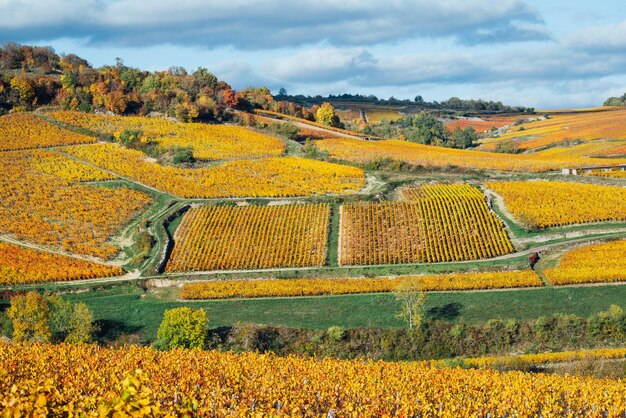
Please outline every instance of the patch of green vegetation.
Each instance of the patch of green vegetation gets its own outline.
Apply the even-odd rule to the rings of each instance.
[[[183,306],[201,307],[207,310],[211,328],[241,322],[321,329],[338,326],[348,329],[368,327],[395,328],[405,326],[395,315],[400,307],[392,294],[343,295],[337,296],[186,302],[175,300],[177,292],[161,291],[145,292],[140,286],[124,285],[102,290],[65,295],[71,302],[86,302],[105,331],[122,334],[140,334],[143,341],[148,342],[154,339],[165,309]],[[470,292],[436,292],[428,293],[426,304],[427,318],[449,321],[464,321],[469,324],[482,323],[492,319],[508,319],[527,320],[557,313],[573,314],[585,317],[609,308],[612,303],[626,308],[626,286],[622,285],[557,288],[553,287],[518,290]]]

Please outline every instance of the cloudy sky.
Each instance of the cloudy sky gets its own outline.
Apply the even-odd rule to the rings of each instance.
[[[420,93],[426,100],[443,100],[452,96],[500,100],[508,104],[533,106],[539,108],[585,107],[601,104],[606,97],[626,92],[626,8],[621,0],[572,1],[562,0],[327,0],[306,1],[286,0],[44,0],[0,0],[0,40],[54,47],[57,52],[76,53],[96,66],[113,63],[118,56],[128,65],[153,70],[181,66],[191,69],[201,66],[208,68],[236,88],[265,85],[275,92],[282,86],[292,94],[338,94],[346,92],[411,98]]]

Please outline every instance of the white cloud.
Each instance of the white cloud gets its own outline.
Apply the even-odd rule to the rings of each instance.
[[[626,52],[626,20],[616,24],[610,24],[586,28],[568,37],[566,41],[567,45],[574,49],[601,52]]]
[[[537,11],[522,0],[388,0],[319,0],[307,2],[298,2],[291,0],[241,0],[221,1],[183,0],[153,0],[147,3],[141,0],[84,1],[79,4],[70,0],[2,0],[0,4],[0,32],[3,39],[25,42],[41,41],[65,37],[88,38],[94,43],[122,46],[152,45],[167,43],[182,45],[198,45],[212,48],[230,45],[240,49],[277,48],[324,42],[337,46],[363,46],[414,38],[449,37],[465,43],[511,42],[544,39],[548,37],[542,18]]]

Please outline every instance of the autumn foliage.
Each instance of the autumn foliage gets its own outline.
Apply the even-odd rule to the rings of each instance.
[[[409,201],[371,203],[352,203],[342,206],[340,263],[344,265],[413,263],[472,260],[494,257],[512,252],[513,248],[502,223],[487,207],[483,194],[477,189],[468,185],[434,185],[406,189],[403,193]]]
[[[231,125],[218,125],[195,123],[185,124],[161,118],[157,118],[87,114],[87,113],[63,111],[51,113],[51,116],[62,122],[119,138],[120,133],[128,130],[141,131],[141,140],[145,142],[157,142],[161,148],[176,147],[191,147],[196,158],[206,160],[245,159],[278,156],[285,152],[285,144],[279,139],[244,128]]]
[[[0,242],[0,284],[4,285],[34,283],[38,283],[108,277],[122,274],[121,268],[100,264],[66,256],[26,248],[21,246]]]
[[[6,414],[38,415],[42,416],[59,415],[69,410],[79,415],[99,411],[104,417],[120,411],[137,416],[164,416],[168,414],[204,416],[297,416],[308,417],[331,416],[524,416],[621,416],[626,410],[624,396],[626,385],[623,381],[532,373],[436,368],[428,363],[390,363],[367,360],[347,360],[281,357],[270,354],[246,353],[240,354],[178,349],[166,352],[134,346],[119,348],[104,348],[92,345],[62,345],[0,343],[0,402]]]
[[[41,118],[29,113],[16,113],[0,117],[0,151],[9,150],[17,150],[64,145],[88,143],[95,142],[95,138],[90,137],[69,131],[65,130],[46,121]]]
[[[568,284],[603,282],[613,282],[626,281],[626,241],[617,241],[583,246],[572,250],[564,254],[561,258],[558,267],[544,270],[545,277],[552,283],[557,285]]]
[[[279,157],[256,160],[237,160],[206,168],[188,169],[161,165],[147,161],[143,152],[121,147],[115,144],[97,144],[86,146],[67,147],[64,151],[90,163],[164,192],[181,197],[215,198],[220,197],[248,197],[265,196],[269,197],[298,196],[331,193],[341,193],[360,189],[365,183],[363,171],[357,168],[325,162],[294,157]]]
[[[507,207],[519,222],[530,228],[544,228],[591,222],[612,221],[626,220],[626,188],[620,187],[572,183],[568,182],[544,181],[513,181],[509,182],[490,182],[485,185],[502,196]]]
[[[518,155],[457,149],[412,143],[407,141],[395,140],[366,141],[349,138],[334,138],[314,142],[321,151],[328,152],[330,156],[338,159],[361,163],[365,163],[384,159],[388,159],[426,167],[441,167],[446,168],[452,166],[468,169],[474,169],[525,172],[542,172],[567,168],[594,166],[604,166],[608,164],[621,164],[624,160],[616,159],[584,158],[572,157],[553,157],[530,154]]]
[[[186,283],[181,290],[181,299],[215,299],[269,297],[298,296],[391,292],[394,292],[404,281],[414,281],[422,291],[430,291],[511,288],[542,286],[541,280],[533,271],[503,271],[501,272],[489,272],[410,276],[370,278],[327,278],[226,280]]]
[[[186,214],[174,237],[176,243],[167,267],[168,272],[184,271],[314,266],[322,266],[326,258],[326,247],[330,209],[327,204],[296,204],[273,206],[208,206],[193,208]]]
[[[123,187],[115,189],[79,184],[75,181],[86,179],[93,179],[93,171],[89,169],[82,170],[82,165],[71,163],[65,165],[66,171],[59,167],[50,167],[49,161],[67,161],[67,157],[57,157],[50,151],[30,151],[10,152],[10,158],[0,158],[0,233],[12,235],[22,240],[78,254],[107,258],[117,253],[118,249],[108,241],[114,235],[141,210],[152,201],[145,193]]]

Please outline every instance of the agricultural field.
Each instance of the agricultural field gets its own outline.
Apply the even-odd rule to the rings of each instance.
[[[621,158],[626,155],[626,141],[614,141],[616,140],[608,141],[597,140],[597,141],[584,142],[576,145],[562,146],[557,146],[535,152],[534,155],[546,157],[557,157],[561,158],[574,157],[614,157]]]
[[[354,203],[342,206],[340,264],[345,265],[415,263],[472,260],[494,257],[512,252],[513,248],[502,223],[487,207],[484,196],[479,190],[467,185],[443,185],[439,186],[425,186],[403,192],[412,199],[407,202]]]
[[[33,170],[59,178],[64,179],[72,183],[113,180],[117,177],[112,174],[75,160],[66,155],[46,150],[34,150],[29,153],[32,158],[31,162]]]
[[[499,356],[472,358],[463,359],[463,364],[476,368],[490,368],[498,365],[503,366],[507,364],[514,364],[518,367],[521,365],[533,366],[550,363],[559,363],[586,360],[595,359],[609,360],[614,359],[622,359],[626,357],[626,348],[608,348],[604,349],[593,349],[574,351],[548,353],[528,354],[505,356]],[[445,360],[440,363],[445,365]]]
[[[90,146],[67,147],[63,151],[90,163],[159,190],[179,197],[194,198],[263,197],[305,196],[315,194],[338,193],[357,190],[363,187],[365,181],[363,171],[357,168],[314,160],[292,157],[280,157],[257,160],[244,160],[232,161],[206,168],[192,169],[165,166],[149,161],[142,152],[121,147],[115,144],[97,144]]]
[[[448,168],[452,166],[466,169],[507,171],[518,172],[534,172],[538,173],[566,168],[602,166],[623,163],[623,159],[578,158],[574,157],[553,157],[528,154],[518,155],[455,149],[418,144],[399,140],[366,141],[348,138],[338,138],[314,142],[320,150],[327,152],[334,158],[359,163],[365,163],[385,159],[389,159],[427,167]]]
[[[493,151],[498,143],[508,140],[515,142],[521,150],[529,150],[573,140],[591,141],[607,139],[626,139],[626,110],[617,110],[611,109],[606,111],[566,114],[556,114],[547,119],[531,122],[523,125],[523,131],[516,126],[512,128],[506,133],[495,139],[484,140],[479,149],[486,151]]]
[[[29,149],[56,146],[88,143],[92,143],[96,141],[94,138],[69,131],[56,126],[31,113],[15,113],[10,115],[0,116],[0,151]]]
[[[446,123],[445,126],[448,130],[452,131],[456,128],[465,129],[468,127],[472,127],[476,132],[481,133],[487,132],[494,128],[501,128],[513,124],[519,116],[498,117],[472,118],[456,119]]]
[[[626,281],[626,241],[622,240],[599,244],[589,245],[574,249],[564,254],[561,258],[558,267],[544,270],[545,277],[553,284],[557,285],[587,283],[615,282]]]
[[[141,140],[145,142],[157,142],[161,148],[176,147],[192,147],[195,158],[206,160],[229,160],[274,157],[283,154],[285,150],[285,144],[280,139],[238,126],[226,125],[215,125],[195,123],[182,123],[160,118],[112,116],[63,111],[51,113],[52,117],[61,122],[93,131],[118,137],[125,130],[137,130],[142,132]]]
[[[121,268],[96,263],[61,255],[39,251],[16,245],[0,242],[0,284],[4,285],[79,280],[93,278],[100,278],[120,275],[122,272]]]
[[[326,279],[321,278],[309,279],[302,279],[236,280],[186,283],[181,290],[181,299],[217,299],[271,297],[304,296],[366,293],[386,293],[395,291],[400,285],[406,282],[414,282],[417,287],[424,291],[436,291],[492,289],[541,286],[542,282],[536,274],[530,271],[512,271],[435,275],[370,278]]]
[[[516,181],[512,182],[488,182],[486,186],[503,197],[505,205],[518,221],[528,228],[534,229],[592,222],[613,221],[621,221],[626,220],[626,188],[617,186],[609,186],[547,181]]]
[[[57,414],[69,407],[78,414],[98,409],[101,413],[139,403],[157,416],[166,413],[185,414],[192,404],[194,413],[203,416],[248,415],[257,414],[268,416],[284,411],[296,416],[321,416],[333,411],[336,415],[375,416],[384,411],[392,411],[401,416],[428,415],[435,411],[444,416],[507,415],[533,416],[552,411],[557,415],[585,416],[592,410],[600,416],[618,416],[624,409],[624,381],[529,373],[437,368],[426,362],[402,362],[394,363],[353,360],[303,358],[294,356],[280,357],[270,354],[246,353],[241,354],[179,349],[166,352],[134,346],[103,348],[92,345],[9,344],[2,342],[0,346],[0,364],[4,365],[4,373],[0,374],[0,402],[8,407],[4,413]],[[76,359],[81,359],[80,368],[76,367]],[[205,388],[213,388],[208,397]]]
[[[618,179],[622,179],[626,178],[626,170],[621,170],[615,169],[613,170],[595,170],[588,172],[586,172],[583,174],[587,176],[598,177],[613,178]]]
[[[338,109],[337,114],[343,123],[350,123],[358,126],[363,125],[376,125],[385,121],[392,122],[402,118],[402,114],[397,109],[374,106],[366,107],[368,106],[359,106],[355,107],[351,107],[347,109]],[[362,114],[365,118],[365,121],[362,116]]]
[[[62,177],[71,177],[75,179],[93,178],[92,171],[70,163],[70,174],[56,176],[37,169],[42,160],[42,152],[22,151],[3,154],[0,164],[0,199],[3,203],[0,207],[0,234],[13,236],[26,241],[79,254],[107,258],[117,253],[118,249],[108,241],[115,234],[151,202],[151,198],[144,193],[122,187],[114,189],[79,184]]]
[[[167,272],[287,267],[322,266],[326,258],[326,248],[330,210],[329,206],[324,204],[313,205],[297,204],[293,205],[261,206],[208,206],[193,208],[186,214],[174,237],[175,246],[167,266]]]

